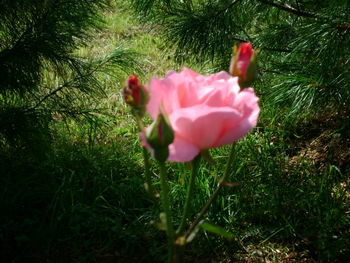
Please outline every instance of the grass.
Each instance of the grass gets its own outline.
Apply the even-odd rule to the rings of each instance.
[[[149,221],[158,221],[159,211],[158,201],[150,200],[143,188],[143,172],[142,155],[133,118],[122,101],[121,90],[123,83],[116,83],[111,79],[104,79],[107,95],[100,103],[109,113],[101,118],[101,124],[94,125],[70,122],[64,124],[59,122],[50,127],[51,135],[43,135],[40,139],[34,138],[30,147],[7,148],[1,151],[0,165],[2,171],[0,193],[0,254],[4,262],[163,262],[166,248],[164,233],[155,228]],[[200,232],[195,240],[185,250],[185,260],[189,262],[345,262],[349,260],[350,236],[348,165],[342,168],[334,161],[338,153],[334,152],[322,161],[324,166],[321,170],[311,159],[294,158],[325,130],[337,131],[337,127],[333,125],[313,129],[312,119],[308,117],[291,122],[284,119],[277,113],[283,111],[262,101],[263,112],[258,127],[237,144],[230,181],[239,185],[224,189],[206,216],[211,222],[224,227],[236,236],[231,242],[205,232]],[[78,51],[80,55],[96,57],[105,55],[121,44],[140,53],[139,59],[142,66],[141,79],[146,82],[152,76],[162,76],[170,69],[180,69],[183,65],[176,64],[172,59],[172,51],[164,49],[162,40],[150,25],[140,25],[130,12],[126,2],[115,1],[115,6],[106,12],[106,28],[101,32],[96,32],[96,37],[90,45]],[[222,175],[228,150],[228,146],[210,151],[217,164],[213,166],[203,161],[197,178],[192,206],[199,209],[206,201],[217,184],[217,178]],[[179,211],[183,207],[186,184],[190,170],[187,165],[172,163],[168,167],[174,211]],[[185,65],[203,73],[211,70],[209,65]],[[46,139],[50,142],[37,156],[36,142]],[[152,163],[154,185],[159,191],[158,168]],[[330,137],[329,142],[343,143]],[[258,84],[257,90],[263,90],[263,84]],[[176,223],[180,221],[179,215],[175,213]],[[198,210],[192,209],[192,217]]]

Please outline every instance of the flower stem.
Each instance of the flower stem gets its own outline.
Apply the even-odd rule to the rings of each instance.
[[[153,199],[155,196],[155,194],[154,189],[152,184],[150,168],[149,156],[146,148],[144,147],[142,147],[144,163],[145,167],[145,181],[146,179],[145,188],[146,190],[150,195]],[[136,121],[137,125],[139,131],[142,132],[144,131],[144,128],[142,123],[141,118],[138,114],[135,114]]]
[[[218,185],[216,189],[212,194],[211,196],[194,221],[189,228],[185,235],[186,239],[187,238],[199,223],[202,219],[203,217],[210,207],[212,203],[216,198],[219,192],[224,185],[225,182],[227,178],[230,173],[234,152],[234,148],[235,144],[233,143],[231,147],[229,155],[227,161],[225,171],[223,176],[219,181]]]
[[[187,191],[184,208],[182,217],[181,222],[176,232],[177,235],[181,234],[183,232],[188,215],[188,214],[190,207],[191,198],[194,186],[195,179],[198,173],[201,156],[200,153],[192,162],[192,171]]]
[[[145,147],[142,147],[144,163],[145,165],[145,171],[146,187],[145,187],[147,192],[148,191],[151,197],[153,198],[155,197],[155,193],[153,187],[151,179],[150,171],[150,167],[149,156],[147,151]]]
[[[176,257],[174,253],[175,253],[175,241],[173,223],[172,219],[172,215],[170,207],[169,196],[169,189],[167,181],[167,174],[166,169],[165,162],[158,162],[160,169],[160,173],[161,193],[161,197],[162,203],[166,218],[166,230],[168,238],[168,262],[171,263]]]

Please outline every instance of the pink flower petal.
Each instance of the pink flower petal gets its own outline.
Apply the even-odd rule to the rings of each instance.
[[[243,113],[243,118],[247,119],[248,122],[251,123],[252,127],[255,127],[257,124],[257,120],[260,112],[260,108],[258,104],[258,98],[255,94],[253,89],[251,88],[247,88],[243,90],[237,95],[237,96],[233,104],[233,107],[239,111]]]
[[[200,104],[193,107],[179,109],[169,116],[170,121],[174,131],[175,131],[175,138],[180,137],[191,143],[201,149],[208,149],[214,147],[216,143],[226,131],[228,127],[237,122],[241,122],[241,117],[239,113],[233,109],[228,107],[224,107],[218,108],[214,107],[210,107],[204,104]]]
[[[175,139],[173,143],[169,146],[169,154],[170,152],[168,159],[169,161],[178,162],[187,162],[193,160],[199,153],[200,151],[201,150],[191,143],[178,137],[175,137]]]

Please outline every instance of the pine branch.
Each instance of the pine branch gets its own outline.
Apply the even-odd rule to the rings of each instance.
[[[335,24],[334,27],[339,31],[344,33],[348,33],[350,30],[350,24],[342,23],[344,24]]]
[[[291,49],[275,48],[265,47],[261,47],[261,49],[274,52],[289,53],[293,51]]]
[[[75,83],[80,80],[84,79],[91,76],[92,75],[101,67],[106,63],[108,62],[107,60],[105,63],[101,63],[85,74],[84,75],[80,75],[77,77],[71,80],[66,82],[55,89],[49,93],[44,96],[44,97],[40,99],[38,103],[34,105],[31,109],[34,109],[41,105],[45,100],[53,96],[65,88],[68,88],[71,84]]]
[[[76,79],[69,81],[56,88],[56,89],[47,94],[42,98],[39,101],[39,102],[32,107],[31,106],[30,110],[35,109],[39,106],[47,99],[53,96],[57,93],[65,88],[69,87],[71,83],[75,83],[73,82],[77,80],[77,77]]]
[[[257,0],[257,1],[277,8],[284,11],[300,16],[305,17],[314,18],[318,18],[320,17],[316,14],[301,10],[295,8],[287,4],[278,4],[274,2],[271,2],[267,0]]]
[[[236,0],[234,1],[226,6],[226,7],[220,10],[215,14],[214,15],[213,17],[215,17],[225,12],[231,8],[240,1],[242,0]]]
[[[266,68],[261,68],[261,92],[266,94],[269,102],[285,106],[293,112],[298,113],[306,111],[312,107],[322,110],[325,105],[344,105],[349,104],[350,98],[349,64],[350,30],[348,1],[341,0],[327,1],[320,3],[316,0],[303,1],[299,0],[264,0],[250,1],[230,0],[214,1],[210,0],[194,1],[184,1],[174,0],[172,5],[166,5],[164,0],[151,1],[147,0],[134,0],[134,2],[148,2],[155,3],[152,9],[152,16],[146,17],[161,25],[169,46],[175,47],[175,57],[182,61],[188,59],[193,59],[197,61],[213,61],[219,69],[226,68],[230,58],[230,50],[233,43],[252,42],[255,47],[262,50],[260,58]]]
[[[90,69],[86,72],[82,72],[78,66],[73,64],[75,71],[78,75],[78,76],[64,83],[44,96],[32,107],[29,109],[34,109],[41,105],[44,101],[66,88],[75,87],[76,83],[82,80],[94,80],[94,74],[99,72],[103,72],[107,74],[108,70],[107,67],[112,65],[112,68],[121,67],[125,73],[132,67],[134,71],[140,67],[139,63],[132,57],[138,55],[131,50],[124,50],[120,47],[117,47],[114,52],[106,57],[96,60],[90,64]]]

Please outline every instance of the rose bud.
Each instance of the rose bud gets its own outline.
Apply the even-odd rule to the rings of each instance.
[[[166,115],[161,111],[160,112],[157,118],[151,125],[148,130],[146,137],[148,143],[154,151],[154,156],[158,161],[162,162],[166,161],[169,155],[169,151],[168,146],[173,142],[174,138],[174,133],[169,121]]]
[[[242,43],[238,48],[236,46],[234,47],[233,58],[232,58],[229,71],[231,75],[239,77],[239,83],[241,87],[249,87],[256,78],[257,74],[257,69],[256,52],[254,51],[250,42],[246,43]]]
[[[132,107],[136,112],[142,116],[144,116],[143,115],[145,111],[146,105],[148,102],[148,94],[145,88],[141,85],[139,85],[138,77],[133,75],[128,78],[124,91],[123,89],[124,101]]]

